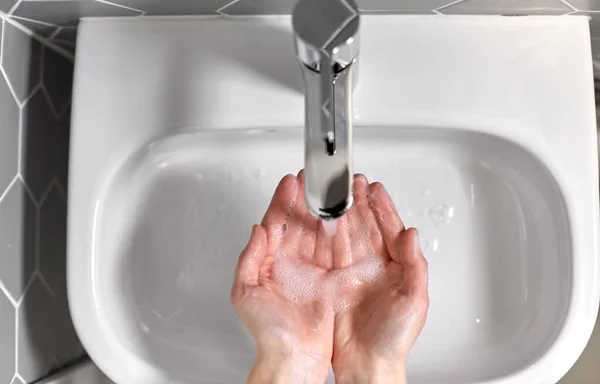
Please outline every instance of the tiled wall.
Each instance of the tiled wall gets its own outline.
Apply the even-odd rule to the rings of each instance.
[[[128,16],[191,14],[220,14],[226,16],[257,14],[287,14],[296,0],[0,0],[0,15],[2,19],[2,40],[0,55],[0,384],[16,384],[33,382],[83,354],[71,323],[66,299],[66,205],[70,102],[73,64],[69,57],[74,49],[77,20],[82,17]],[[541,14],[556,15],[579,14],[599,16],[592,21],[593,40],[600,47],[600,0],[357,0],[363,13],[482,14],[513,15]],[[35,31],[35,39],[26,33]]]
[[[14,24],[3,20],[1,29],[0,72],[0,384],[15,384],[32,382],[84,354],[74,331],[68,310],[66,295],[66,202],[69,130],[69,101],[72,61],[41,44]]]

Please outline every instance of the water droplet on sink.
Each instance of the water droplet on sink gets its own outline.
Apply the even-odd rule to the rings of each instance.
[[[476,320],[476,324],[477,322],[478,324],[482,321],[478,318],[476,318],[475,322]]]
[[[259,168],[255,170],[254,175],[257,179],[258,178],[265,176],[267,173],[267,172],[264,168]]]
[[[204,176],[200,173],[196,173],[195,175],[198,181],[202,181],[204,178]]]
[[[231,170],[227,172],[227,176],[229,181],[237,181],[238,178],[236,173],[233,171]]]
[[[425,251],[429,249],[430,243],[425,237],[421,236],[420,235],[419,241],[420,239],[420,246],[422,251]]]
[[[454,207],[448,205],[444,203],[438,203],[432,207],[429,211],[429,215],[434,224],[438,225],[450,222],[454,215]]]
[[[432,251],[436,252],[439,248],[439,242],[437,238],[432,241]]]

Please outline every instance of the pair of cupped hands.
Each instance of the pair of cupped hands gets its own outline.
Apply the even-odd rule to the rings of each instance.
[[[321,222],[310,214],[304,201],[304,175],[302,170],[297,176],[287,175],[280,182],[261,224],[253,226],[250,240],[240,256],[231,293],[231,300],[239,316],[255,340],[257,347],[257,358],[248,379],[248,383],[324,383],[331,365],[338,383],[406,383],[406,359],[425,323],[429,303],[427,265],[420,248],[417,230],[405,228],[388,193],[381,183],[369,183],[365,176],[359,174],[354,177],[354,203],[348,213],[338,220],[338,228],[335,235],[327,234]],[[295,258],[294,262],[320,271],[325,276],[352,266],[354,260],[359,259],[367,252],[381,257],[385,270],[383,278],[350,291],[349,305],[335,311],[332,303],[317,296],[311,302],[299,302],[285,294],[281,282],[276,280],[273,268],[280,254]]]

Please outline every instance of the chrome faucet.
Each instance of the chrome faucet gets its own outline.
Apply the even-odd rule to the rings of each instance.
[[[307,206],[313,215],[323,219],[330,219],[342,216],[351,206],[353,201],[352,142],[352,94],[357,72],[357,63],[359,47],[359,10],[354,0],[298,0],[292,15],[296,51],[301,64],[305,88],[305,194]]]

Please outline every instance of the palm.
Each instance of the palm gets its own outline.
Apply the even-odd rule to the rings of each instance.
[[[254,268],[256,278],[247,283],[242,306],[245,313],[239,314],[259,344],[267,345],[283,353],[297,353],[330,359],[332,354],[332,340],[334,317],[330,308],[316,297],[303,301],[296,300],[287,292],[296,282],[291,278],[282,280],[275,262],[284,258],[295,268],[301,269],[316,277],[324,275],[326,271],[320,267],[315,259],[315,248],[317,240],[318,221],[309,214],[304,204],[302,182],[302,177],[287,176],[280,183],[275,193],[261,225],[254,228],[252,237],[259,237],[262,250],[254,252],[256,258]],[[249,253],[248,246],[244,253]]]
[[[380,183],[369,184],[365,176],[357,175],[354,181],[354,204],[347,214],[338,220],[336,235],[327,234],[319,221],[310,215],[304,201],[304,177],[301,171],[298,177],[286,176],[280,183],[260,226],[255,226],[249,243],[240,258],[231,297],[239,314],[259,346],[284,353],[309,355],[321,360],[332,361],[335,372],[349,365],[358,365],[373,352],[387,359],[404,358],[423,326],[427,309],[427,286],[426,265],[418,247],[415,230],[405,230],[389,196]]]
[[[364,231],[367,227],[371,233],[371,242],[370,247],[361,246],[384,259],[386,264],[384,276],[363,286],[361,290],[354,293],[354,305],[336,313],[334,333],[334,346],[333,365],[336,372],[341,371],[350,366],[363,364],[365,360],[377,358],[383,361],[392,361],[403,362],[423,327],[428,307],[426,263],[419,248],[415,229],[406,230],[395,209],[391,199],[380,183],[370,184],[366,190],[366,198],[361,198],[361,190],[355,182],[355,193],[357,197],[357,211],[362,213],[361,225],[355,227],[355,231]],[[350,237],[356,237],[357,233],[350,233]]]

